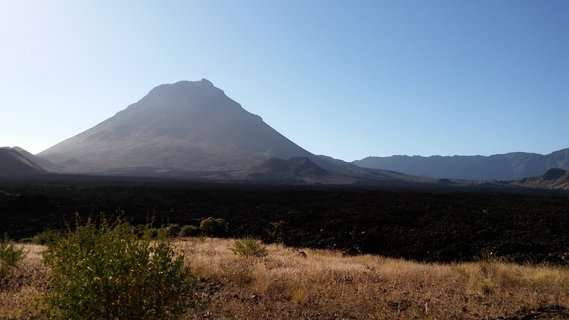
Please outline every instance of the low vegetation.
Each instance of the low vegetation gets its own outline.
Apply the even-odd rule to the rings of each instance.
[[[11,269],[21,262],[26,253],[20,248],[15,247],[14,243],[5,235],[4,238],[0,240],[0,278],[6,276]]]
[[[197,227],[193,225],[183,225],[178,233],[179,236],[182,237],[198,236],[200,233],[200,229]]]
[[[474,319],[557,319],[569,318],[569,268],[561,266],[522,265],[503,262],[489,254],[477,262],[446,264],[421,263],[372,255],[343,256],[339,251],[288,248],[281,245],[264,245],[252,239],[242,240],[207,238],[178,238],[171,243],[167,254],[155,253],[179,262],[179,268],[191,269],[196,280],[194,286],[184,292],[177,291],[181,300],[174,303],[194,306],[181,314],[165,312],[161,318],[196,319]],[[55,290],[59,290],[50,279],[58,274],[47,258],[54,249],[32,244],[15,245],[28,253],[11,275],[14,280],[0,290],[0,319],[47,319],[40,310],[53,307],[50,302],[46,305],[45,296],[52,298]],[[75,277],[77,283],[84,283],[93,290],[88,296],[98,292],[104,300],[116,291],[125,292],[110,281],[109,272],[101,272],[96,278],[87,269]],[[253,259],[247,259],[235,254],[236,243],[258,245],[266,250],[266,255]],[[98,231],[88,224],[79,234],[65,235],[64,241],[82,243],[82,238],[95,237]],[[108,270],[107,266],[120,266],[114,262],[94,262],[83,256],[92,270]],[[105,239],[115,239],[130,227],[109,225],[103,228],[112,233]],[[71,259],[77,266],[81,254],[74,248],[71,255],[58,255],[56,260]],[[151,297],[152,293],[136,285],[127,291],[136,298],[143,292]],[[144,252],[157,247],[161,240],[153,241],[142,240]],[[123,313],[135,318],[157,318],[155,311],[147,315]],[[128,279],[140,285],[143,281],[142,270],[136,270],[137,277]],[[122,246],[107,243],[105,251],[119,253],[114,249]],[[78,301],[77,296],[67,296],[60,301],[67,303]],[[152,281],[160,281],[146,278],[145,285],[157,290]],[[97,246],[92,253],[102,259],[101,247]],[[93,301],[94,306],[101,308],[107,300]],[[131,308],[135,305],[122,300],[116,300]],[[66,308],[57,307],[59,313],[71,307],[69,303]],[[93,316],[89,318],[115,318],[111,316]],[[167,305],[163,302],[154,301],[153,305]],[[134,241],[129,230],[126,238]]]
[[[569,271],[566,267],[521,265],[502,262],[489,256],[477,262],[449,264],[430,264],[370,255],[345,256],[336,251],[305,249],[301,250],[266,244],[267,255],[260,259],[243,259],[233,253],[235,240],[208,239],[204,241],[189,239],[177,243],[177,247],[192,258],[188,263],[197,276],[218,282],[217,291],[210,292],[209,301],[195,318],[210,316],[215,319],[441,319],[506,319],[539,313],[539,310],[556,310],[554,314],[569,315]]]
[[[42,232],[41,232],[36,235],[32,238],[32,242],[36,244],[43,245],[47,245],[55,242],[59,240],[61,236],[61,232],[54,230],[47,230]]]
[[[173,245],[163,237],[158,237],[163,231],[156,229],[147,229],[142,239],[138,238],[134,228],[127,223],[120,221],[110,223],[104,220],[97,223],[90,221],[64,234],[59,241],[50,243],[43,256],[52,277],[50,284],[51,289],[46,297],[47,313],[50,319],[163,319],[171,317],[182,312],[187,305],[187,298],[191,291],[193,280],[182,256],[175,256]],[[156,241],[149,241],[160,238]]]
[[[235,240],[230,250],[234,253],[239,256],[246,257],[263,257],[267,255],[267,250],[258,240],[250,238],[245,238],[243,239]]]
[[[228,226],[226,222],[223,218],[217,218],[209,217],[202,220],[200,224],[199,228],[203,236],[217,236],[217,237],[226,235],[228,231]]]

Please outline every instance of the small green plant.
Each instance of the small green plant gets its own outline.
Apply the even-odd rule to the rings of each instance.
[[[235,240],[235,241],[231,249],[236,255],[244,257],[262,257],[267,255],[267,251],[265,247],[257,240],[250,238],[243,238],[245,239]]]
[[[296,290],[294,290],[291,295],[291,301],[292,301],[298,304],[306,304],[308,301],[308,296],[304,289],[298,289]]]
[[[179,236],[180,230],[181,232],[181,227],[177,224],[169,224],[164,228],[167,233],[168,236],[171,237],[175,237]]]
[[[286,225],[285,221],[281,220],[278,221],[270,223],[269,234],[270,241],[272,241],[276,243],[277,244],[281,244],[284,240],[284,236],[283,238],[284,233],[284,229]]]
[[[61,236],[61,232],[54,230],[46,230],[35,235],[32,239],[32,243],[40,245],[45,245],[56,242]]]
[[[46,297],[47,307],[46,314],[51,319],[162,319],[173,318],[187,307],[193,284],[193,279],[188,268],[184,264],[183,256],[175,256],[172,244],[164,237],[155,241],[145,238],[139,239],[133,226],[120,220],[110,223],[102,219],[97,224],[89,220],[83,225],[77,223],[75,230],[69,230],[57,241],[50,244],[44,255],[44,259],[52,274],[51,291]]]
[[[163,228],[148,228],[143,231],[143,237],[144,239],[153,240],[161,238],[165,238],[169,237],[169,232],[167,229]]]
[[[5,235],[0,241],[0,276],[7,274],[9,270],[16,266],[24,257],[25,253],[23,249],[17,248],[15,247],[13,242]]]
[[[490,295],[494,293],[497,287],[497,282],[498,284],[500,270],[499,269],[500,259],[496,256],[494,252],[485,250],[480,255],[479,260],[477,264],[478,269],[476,273],[472,274],[470,281],[471,285],[473,291],[479,294],[486,295]]]
[[[209,217],[202,220],[199,228],[203,235],[208,236],[225,236],[228,230],[227,222],[222,218],[217,218]]]
[[[200,232],[199,228],[197,226],[191,225],[186,225],[182,226],[178,234],[181,237],[189,237],[198,236]]]

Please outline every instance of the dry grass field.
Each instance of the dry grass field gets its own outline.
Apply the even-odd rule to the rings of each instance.
[[[489,259],[475,263],[446,264],[427,264],[368,255],[343,257],[339,252],[306,249],[302,251],[268,244],[268,255],[264,257],[239,257],[230,250],[234,240],[206,238],[175,239],[176,248],[186,256],[186,260],[199,281],[199,288],[195,294],[198,304],[184,315],[183,319],[563,319],[569,319],[569,269],[550,266],[526,266],[504,263]],[[0,279],[0,319],[41,319],[41,296],[49,287],[49,275],[42,262],[41,253],[45,247],[25,244],[27,254],[22,264]]]

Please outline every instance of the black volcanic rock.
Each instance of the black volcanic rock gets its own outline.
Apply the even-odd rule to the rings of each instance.
[[[484,180],[518,180],[522,178],[540,175],[549,168],[556,168],[569,169],[569,148],[546,155],[520,152],[487,156],[433,156],[429,157],[413,156],[370,157],[352,162],[361,167],[396,171],[412,175],[436,178],[461,179]]]
[[[14,149],[4,147],[0,149],[0,177],[15,177],[28,176],[42,174],[46,173],[46,170],[44,169],[36,163],[30,160]]]
[[[223,91],[217,88],[208,80],[203,79],[199,81],[182,81],[172,84],[161,85],[153,89],[141,100],[92,128],[60,143],[37,155],[63,167],[62,172],[89,173],[121,173],[135,171],[140,172],[140,168],[157,171],[163,170],[211,171],[243,170],[259,164],[272,157],[287,159],[294,157],[307,157],[312,155],[286,138],[266,124],[259,116],[249,113],[237,103],[226,96]]]

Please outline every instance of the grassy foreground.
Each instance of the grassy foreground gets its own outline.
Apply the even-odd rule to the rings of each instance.
[[[475,263],[443,264],[426,264],[367,255],[346,257],[337,252],[320,250],[298,250],[272,245],[267,245],[267,255],[263,257],[240,257],[231,250],[233,240],[209,238],[188,238],[174,241],[176,248],[185,255],[187,263],[201,283],[194,297],[199,303],[185,314],[181,319],[568,319],[569,313],[569,268],[546,266],[523,266],[498,262],[490,259]],[[0,281],[0,319],[40,319],[41,298],[48,290],[49,274],[42,260],[43,246],[25,244],[26,256],[23,262]]]

